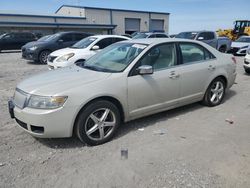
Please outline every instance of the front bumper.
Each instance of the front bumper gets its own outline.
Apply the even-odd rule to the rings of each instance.
[[[38,59],[38,55],[37,51],[30,51],[29,49],[23,48],[22,49],[22,57],[23,59],[37,61]]]
[[[26,108],[21,109],[14,104],[12,100],[11,99],[8,103],[10,116],[16,120],[16,121],[22,129],[30,134],[35,137],[46,138],[52,138],[71,137],[72,135],[75,115],[76,112],[74,107],[62,107],[57,109],[49,110],[34,109],[26,107]]]

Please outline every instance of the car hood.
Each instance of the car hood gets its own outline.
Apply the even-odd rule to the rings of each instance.
[[[232,42],[232,43],[231,47],[236,48],[240,48],[246,46],[250,46],[250,43],[240,42]]]
[[[37,41],[32,41],[34,42],[30,42],[24,45],[23,47],[26,48],[30,48],[34,46],[40,46],[48,43],[49,42]]]
[[[79,53],[84,53],[82,52],[86,51],[86,47],[85,49],[81,49],[69,48],[62,48],[64,49],[60,49],[55,51],[50,54],[52,56],[61,56],[71,53],[76,53],[74,54]]]
[[[82,68],[75,65],[72,66],[63,68],[55,70],[49,71],[44,72],[34,76],[28,78],[24,80],[17,85],[17,88],[27,93],[32,94],[50,96],[59,94],[64,92],[75,87],[83,87],[83,86],[106,78],[111,75],[111,73],[107,73],[94,71]]]

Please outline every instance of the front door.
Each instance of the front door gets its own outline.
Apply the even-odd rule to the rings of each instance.
[[[174,43],[167,43],[156,46],[150,49],[135,66],[130,74],[128,78],[128,102],[130,117],[132,118],[136,118],[144,115],[151,114],[161,111],[177,104],[180,92],[180,83],[177,62],[176,47]],[[142,65],[151,65],[154,70],[153,74],[147,75],[140,75],[137,70],[137,68]]]

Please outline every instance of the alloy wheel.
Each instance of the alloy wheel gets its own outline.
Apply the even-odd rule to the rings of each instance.
[[[115,127],[116,123],[116,118],[114,112],[107,108],[101,108],[96,110],[88,116],[87,120],[86,120],[84,128],[85,128],[85,132],[89,139],[97,141],[100,141],[108,137],[113,131]]]
[[[221,81],[218,81],[214,82],[211,88],[210,93],[210,100],[213,104],[217,104],[218,103],[222,100],[224,93],[224,85]]]

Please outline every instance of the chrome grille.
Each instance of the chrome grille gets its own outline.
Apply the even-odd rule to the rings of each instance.
[[[27,98],[27,94],[24,92],[18,89],[17,88],[14,95],[14,99],[13,101],[16,106],[22,109],[26,106],[25,105]]]

